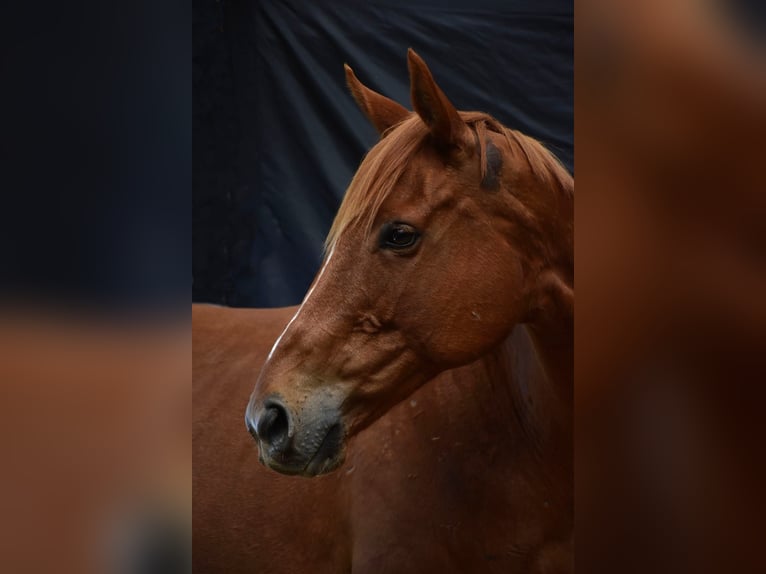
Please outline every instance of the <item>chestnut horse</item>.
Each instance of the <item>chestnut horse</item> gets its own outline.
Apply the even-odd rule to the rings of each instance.
[[[362,85],[347,66],[346,75],[353,97],[381,135],[353,178],[329,235],[325,260],[300,308],[242,311],[199,305],[193,309],[194,357],[194,565],[196,572],[372,573],[443,572],[572,572],[573,502],[572,455],[573,180],[559,162],[535,140],[505,127],[485,113],[457,111],[437,85],[424,62],[412,51],[408,52],[413,112]],[[241,409],[247,404],[244,422],[258,444],[258,459],[242,428]],[[258,368],[261,373],[247,402]]]

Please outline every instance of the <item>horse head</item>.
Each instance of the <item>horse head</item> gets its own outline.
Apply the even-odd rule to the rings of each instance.
[[[411,50],[408,55],[413,112],[362,85],[347,65],[346,76],[352,95],[382,137],[363,160],[348,189],[328,237],[324,262],[297,312],[274,345],[256,383],[246,414],[246,425],[260,446],[261,461],[281,473],[313,476],[333,470],[343,462],[346,442],[440,372],[472,361],[504,341],[514,325],[535,319],[547,308],[551,283],[571,274],[573,181],[561,164],[535,140],[507,128],[486,113],[457,111],[436,83],[424,61]]]

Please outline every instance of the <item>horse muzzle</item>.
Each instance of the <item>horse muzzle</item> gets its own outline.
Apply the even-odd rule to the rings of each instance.
[[[327,473],[337,468],[344,461],[344,430],[340,417],[334,409],[318,408],[305,408],[298,412],[293,412],[277,394],[268,398],[258,407],[252,398],[244,416],[247,428],[259,446],[259,460],[270,468],[283,474],[311,477]]]

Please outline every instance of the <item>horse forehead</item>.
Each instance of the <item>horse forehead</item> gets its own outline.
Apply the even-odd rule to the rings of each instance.
[[[420,201],[431,202],[440,202],[455,194],[458,189],[465,186],[465,178],[461,176],[461,170],[447,163],[441,157],[435,154],[424,154],[416,156],[402,175],[398,186],[400,193],[394,195],[401,199],[408,200],[414,197]]]

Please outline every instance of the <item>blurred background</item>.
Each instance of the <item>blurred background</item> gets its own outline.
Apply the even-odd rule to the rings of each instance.
[[[766,73],[764,2],[692,0],[580,0],[576,11],[575,96],[577,157],[576,236],[576,476],[577,570],[587,572],[766,572],[766,556],[763,552],[766,470],[763,453],[766,358]]]
[[[191,468],[190,437],[191,341],[189,330],[190,207],[188,202],[191,174],[190,9],[178,3],[135,2],[23,3],[3,5],[0,29],[0,321],[0,571],[7,573],[136,574],[189,572],[191,568]]]
[[[487,111],[506,125],[542,140],[572,171],[573,167],[573,7],[570,0],[403,0],[306,2],[297,0],[193,2],[193,235],[193,300],[242,307],[285,306],[300,303],[319,266],[324,239],[344,193],[364,153],[377,141],[377,134],[359,110],[346,88],[343,64],[347,62],[366,85],[411,108],[406,54],[410,46],[426,60],[440,86],[459,109]]]

